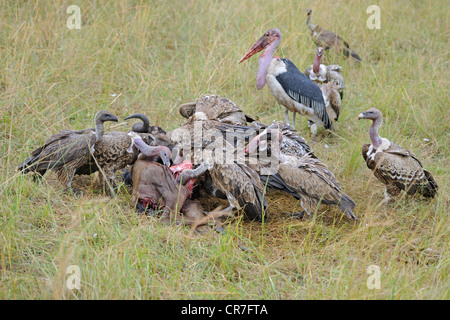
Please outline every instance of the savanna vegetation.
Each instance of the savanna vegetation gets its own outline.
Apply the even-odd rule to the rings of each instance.
[[[449,1],[377,1],[381,11],[381,29],[369,29],[365,24],[370,15],[365,11],[374,1],[236,1],[173,0],[169,1],[2,1],[0,7],[0,299],[446,299],[450,297],[449,266],[449,103]],[[135,112],[147,113],[153,123],[169,131],[185,121],[178,113],[179,104],[195,100],[201,93],[213,93],[230,98],[246,112],[266,123],[284,119],[284,108],[277,103],[267,88],[256,90],[257,57],[238,65],[239,59],[268,28],[278,27],[284,35],[275,54],[291,59],[302,71],[313,63],[315,47],[305,23],[307,7],[313,8],[313,22],[341,35],[362,58],[362,63],[343,58],[330,50],[325,53],[324,62],[342,65],[346,84],[342,112],[334,134],[320,133],[313,150],[330,168],[358,206],[354,211],[361,221],[353,223],[338,210],[320,206],[312,219],[298,220],[287,217],[283,212],[298,212],[301,208],[294,198],[278,193],[268,194],[270,216],[262,223],[236,219],[228,221],[225,236],[213,233],[191,234],[187,227],[162,225],[153,217],[138,215],[130,205],[130,196],[123,187],[116,197],[110,197],[92,187],[89,177],[77,177],[74,182],[83,186],[84,194],[79,196],[67,192],[51,173],[36,181],[16,171],[17,165],[52,134],[64,129],[92,128],[94,114],[102,108],[123,119],[118,124],[107,123],[106,130],[128,130],[132,127],[123,118]],[[384,187],[367,168],[361,155],[361,146],[369,141],[367,121],[357,121],[358,113],[375,106],[385,114],[380,134],[414,152],[434,177],[440,188],[437,196],[430,200],[403,196],[386,206],[377,206],[383,198]],[[78,266],[81,274],[81,289],[68,290],[66,283],[70,264]],[[79,6],[81,13],[81,29],[69,29],[67,7],[73,4]],[[381,272],[379,289],[369,289],[367,285],[370,265],[378,266]],[[311,137],[306,118],[297,117],[297,130],[309,141]],[[210,198],[201,200],[210,210],[224,202]]]

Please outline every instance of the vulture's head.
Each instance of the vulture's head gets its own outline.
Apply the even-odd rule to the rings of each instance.
[[[102,123],[107,121],[111,121],[118,122],[118,118],[112,114],[104,110],[100,110],[96,115],[94,119],[95,123]]]
[[[190,102],[188,103],[187,103],[180,105],[179,109],[179,113],[185,118],[187,119],[189,118],[195,113],[196,109],[196,102]]]
[[[150,157],[158,156],[161,160],[164,165],[168,167],[171,165],[171,159],[172,157],[170,149],[166,146],[150,146],[143,141],[141,137],[137,133],[133,132],[129,132],[128,134],[132,140],[132,145],[134,144],[139,150],[143,155]]]
[[[141,123],[136,123],[132,126],[132,130],[135,132],[142,133],[147,133],[149,130],[149,120],[147,116],[143,114],[139,113],[135,113],[137,114],[133,114],[125,118],[124,120],[132,119],[133,118],[139,119],[143,122]]]
[[[172,158],[170,149],[168,147],[164,146],[157,146],[155,152],[161,159],[164,165],[168,167],[171,165],[171,158]]]
[[[321,47],[317,47],[316,52],[316,56],[318,57],[322,57],[324,53],[324,49]]]
[[[306,12],[307,10],[307,16],[310,16],[312,12],[312,9],[308,8],[307,8]]]
[[[259,52],[267,47],[272,43],[276,41],[280,41],[281,39],[281,31],[277,28],[272,28],[265,32],[263,36],[257,41],[241,59],[239,62],[240,63],[246,60],[255,54]]]
[[[358,119],[359,120],[364,119],[368,119],[374,121],[378,120],[382,120],[382,115],[381,111],[375,108],[371,108],[359,114]]]

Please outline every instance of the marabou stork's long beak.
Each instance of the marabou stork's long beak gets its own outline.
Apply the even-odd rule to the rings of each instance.
[[[259,52],[264,49],[267,45],[267,40],[266,42],[267,36],[265,35],[263,35],[250,49],[240,60],[238,63],[240,63],[246,60],[255,54]]]

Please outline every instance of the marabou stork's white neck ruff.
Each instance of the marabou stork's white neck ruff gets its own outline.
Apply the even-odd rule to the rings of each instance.
[[[276,28],[272,28],[265,33],[251,48],[242,58],[239,63],[249,58],[258,52],[265,49],[259,60],[259,65],[256,83],[258,90],[262,89],[267,81],[269,89],[279,103],[283,105],[286,109],[286,123],[289,124],[289,118],[288,111],[293,111],[293,125],[295,128],[295,117],[297,112],[308,117],[308,119],[318,125],[323,125],[326,129],[330,129],[330,122],[320,88],[300,71],[290,60],[272,56],[281,39],[281,32]],[[312,126],[313,135],[317,126]]]

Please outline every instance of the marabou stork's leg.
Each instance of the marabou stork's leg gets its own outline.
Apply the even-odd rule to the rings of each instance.
[[[317,130],[317,125],[316,123],[311,121],[311,126],[310,124],[311,132],[313,135],[312,143],[314,144],[315,142]]]
[[[289,112],[287,108],[286,107],[285,112],[286,124],[289,125],[290,125],[289,118],[289,113],[287,112]],[[295,114],[294,112],[294,116],[295,118]]]
[[[293,126],[295,130],[295,122],[296,116],[296,112],[294,109],[293,116]]]

